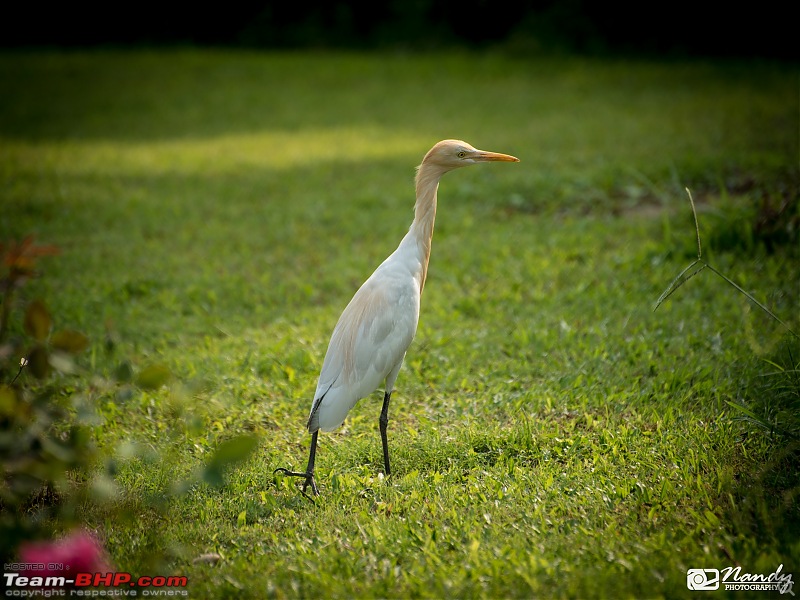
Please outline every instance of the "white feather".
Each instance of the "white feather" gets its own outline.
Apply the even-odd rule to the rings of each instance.
[[[409,233],[394,253],[384,261],[359,289],[343,312],[333,332],[323,364],[308,424],[309,431],[320,429],[328,431],[339,427],[358,400],[370,394],[385,381],[390,393],[406,352],[416,332],[420,309],[420,285],[422,268]],[[386,379],[393,374],[391,381]]]

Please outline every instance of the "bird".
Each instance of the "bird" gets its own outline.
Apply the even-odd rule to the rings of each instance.
[[[384,396],[379,421],[385,476],[391,474],[387,434],[389,407],[394,386],[408,349],[416,333],[420,312],[420,302],[427,276],[437,205],[437,194],[441,176],[462,167],[489,162],[519,162],[519,158],[506,154],[480,150],[461,140],[447,139],[438,142],[426,153],[416,172],[415,183],[416,199],[412,224],[395,251],[381,263],[356,292],[342,313],[334,329],[324,358],[306,427],[312,436],[306,470],[301,472],[279,467],[273,472],[304,479],[303,495],[309,486],[316,497],[320,494],[314,477],[317,443],[319,431],[331,431],[342,425],[348,413],[359,400],[371,394],[384,383]]]

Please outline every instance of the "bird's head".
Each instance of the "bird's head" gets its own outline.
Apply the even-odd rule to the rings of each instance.
[[[429,165],[435,167],[445,172],[458,168],[484,162],[498,161],[513,162],[519,162],[518,158],[507,154],[478,150],[468,143],[460,140],[449,139],[441,141],[434,145],[424,158],[420,166]]]

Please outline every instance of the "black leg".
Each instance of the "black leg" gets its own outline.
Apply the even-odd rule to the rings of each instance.
[[[390,468],[387,436],[388,416],[388,412],[391,395],[391,392],[386,392],[384,398],[383,405],[379,420],[380,432],[381,434],[385,471],[386,476],[390,475]]]
[[[318,431],[315,431],[312,435],[308,464],[305,472],[299,472],[291,471],[285,468],[277,468],[273,473],[281,472],[285,475],[297,477],[303,477],[305,480],[302,491],[305,494],[307,488],[310,485],[315,496],[319,495],[318,489],[314,480],[315,459],[317,443]]]

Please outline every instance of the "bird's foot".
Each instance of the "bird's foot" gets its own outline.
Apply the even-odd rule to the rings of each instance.
[[[313,472],[298,472],[283,468],[278,468],[273,471],[273,474],[280,472],[286,476],[301,477],[305,479],[302,490],[303,494],[307,496],[306,491],[310,485],[314,496],[319,496],[319,492],[315,481]]]

